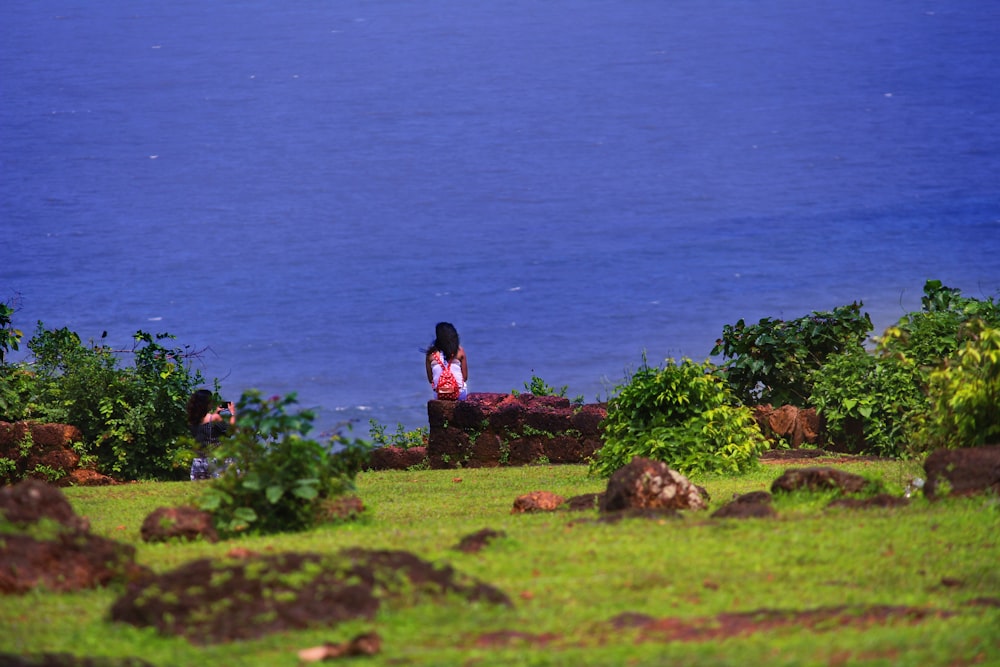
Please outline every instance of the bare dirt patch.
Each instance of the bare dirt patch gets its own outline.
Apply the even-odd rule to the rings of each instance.
[[[954,612],[915,607],[877,605],[864,607],[852,607],[842,606],[800,611],[767,609],[694,618],[658,618],[640,613],[628,612],[617,615],[595,630],[592,635],[618,635],[634,630],[637,642],[700,642],[715,641],[786,629],[806,629],[816,632],[828,632],[847,628],[858,629],[901,623],[916,624],[931,619],[952,617]],[[558,642],[561,638],[550,633],[536,634],[518,631],[495,631],[477,636],[474,642],[477,647],[502,647],[520,644],[535,646],[547,646]]]
[[[829,451],[821,449],[801,448],[802,449],[772,450],[765,452],[758,458],[762,464],[781,465],[791,462],[797,462],[808,461],[816,463],[851,463],[883,460],[878,457],[863,455],[852,455]]]

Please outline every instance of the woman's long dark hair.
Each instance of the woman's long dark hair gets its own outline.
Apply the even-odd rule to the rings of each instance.
[[[201,389],[194,392],[188,400],[186,408],[188,422],[190,426],[197,426],[211,409],[213,405],[213,393],[209,390],[205,389]]]
[[[435,338],[430,347],[424,350],[425,354],[430,354],[435,351],[439,351],[443,353],[447,361],[454,359],[458,352],[459,346],[459,335],[455,327],[450,322],[441,322],[436,325],[435,334]]]

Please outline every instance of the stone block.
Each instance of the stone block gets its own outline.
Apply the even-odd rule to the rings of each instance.
[[[927,478],[923,489],[926,496],[931,499],[945,495],[973,495],[990,491],[1000,495],[1000,445],[983,445],[983,446],[954,449],[940,449],[933,452],[926,459],[924,465]]]
[[[509,453],[507,463],[514,466],[527,465],[537,462],[543,455],[544,451],[541,441],[537,438],[518,438],[513,440],[508,443]]]
[[[586,463],[601,445],[600,425],[606,414],[606,404],[574,405],[564,397],[523,394],[473,393],[464,401],[428,401],[428,430],[427,461],[432,468],[475,467],[532,464],[544,458],[553,463]]]
[[[567,435],[560,435],[553,438],[541,441],[542,452],[549,462],[555,464],[585,463],[585,441],[580,438]]]

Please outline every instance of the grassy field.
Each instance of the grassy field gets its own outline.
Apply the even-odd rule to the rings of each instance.
[[[121,590],[103,590],[69,594],[38,593],[0,599],[0,653],[64,652],[95,657],[136,656],[156,665],[299,665],[298,650],[376,630],[383,640],[380,654],[346,661],[372,665],[842,665],[1000,665],[1000,506],[994,496],[931,502],[917,496],[908,506],[891,509],[825,509],[830,497],[804,496],[776,499],[777,519],[711,520],[708,514],[737,493],[767,489],[789,463],[766,465],[744,477],[693,479],[712,494],[709,512],[686,513],[679,519],[631,519],[614,523],[598,522],[596,511],[511,515],[513,499],[529,491],[546,490],[566,497],[604,490],[605,481],[588,476],[584,466],[536,466],[516,468],[364,473],[358,479],[359,492],[368,509],[365,518],[350,525],[326,527],[306,533],[243,539],[220,543],[147,545],[138,536],[142,521],[155,507],[185,503],[196,488],[190,483],[139,484],[65,490],[77,511],[88,518],[95,533],[137,545],[139,562],[161,573],[198,557],[223,555],[235,547],[258,551],[334,551],[353,546],[405,550],[496,586],[515,600],[512,609],[453,600],[411,607],[385,606],[374,621],[268,636],[254,641],[204,647],[108,621],[109,608]],[[899,495],[909,477],[923,475],[918,464],[899,462],[854,462],[837,466],[882,480],[890,492]],[[504,532],[507,536],[470,555],[454,548],[462,537],[486,528]]]

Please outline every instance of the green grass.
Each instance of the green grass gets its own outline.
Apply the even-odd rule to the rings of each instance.
[[[969,605],[976,598],[1000,599],[1000,509],[994,496],[931,503],[918,496],[909,506],[895,509],[825,510],[823,502],[807,496],[777,499],[778,519],[714,521],[707,515],[737,493],[768,488],[785,466],[768,465],[744,477],[696,479],[713,496],[709,512],[686,513],[679,519],[595,523],[596,513],[510,514],[514,497],[542,489],[567,496],[604,490],[605,481],[588,476],[584,466],[536,466],[515,468],[363,473],[358,479],[359,492],[369,510],[360,522],[297,534],[248,538],[222,543],[147,545],[138,536],[143,518],[157,506],[183,504],[197,487],[189,483],[138,484],[65,490],[78,512],[90,519],[93,532],[137,545],[139,562],[162,572],[198,557],[222,555],[236,546],[256,551],[332,551],[351,546],[408,550],[429,561],[445,562],[506,592],[516,603],[508,609],[455,601],[409,608],[386,605],[374,621],[265,637],[255,641],[205,647],[106,621],[116,589],[58,595],[44,592],[0,599],[0,653],[67,652],[82,656],[137,656],[157,665],[298,665],[297,650],[375,630],[383,637],[381,654],[352,661],[372,665],[921,665],[1000,664],[1000,607]],[[860,609],[875,605],[907,606],[929,612],[922,620],[842,627],[835,620],[812,630],[795,624],[743,636],[705,641],[640,641],[638,629],[614,630],[608,620],[628,612],[695,623],[721,614],[769,609],[801,611],[844,606]],[[908,478],[922,473],[916,464],[862,462],[839,466],[883,481],[890,492],[899,494]],[[504,531],[507,537],[472,555],[453,549],[462,537],[485,528]],[[477,644],[483,633],[505,631],[530,633],[501,647]],[[531,640],[550,635],[546,644]]]

